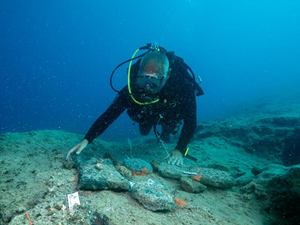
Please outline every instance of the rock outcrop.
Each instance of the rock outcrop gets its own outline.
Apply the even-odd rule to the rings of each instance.
[[[200,139],[212,137],[216,137],[224,140],[230,144],[243,148],[246,152],[270,159],[275,158],[282,162],[286,166],[292,166],[300,163],[300,119],[299,112],[298,111],[278,114],[274,113],[262,113],[225,119],[221,121],[215,120],[216,121],[198,122],[197,130],[194,138],[199,140]]]
[[[300,204],[299,206],[300,198],[300,165],[289,167],[285,167],[281,165],[272,164],[266,167],[258,176],[245,186],[241,188],[241,192],[248,195],[254,195],[257,199],[261,199],[267,201],[266,210],[277,214],[281,217],[286,219],[291,224],[298,224],[300,220]]]

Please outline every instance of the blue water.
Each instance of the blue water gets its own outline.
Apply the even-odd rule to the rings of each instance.
[[[219,0],[205,1],[201,0],[103,1],[96,0],[92,1],[64,0],[41,1],[1,0],[0,6],[0,132],[20,132],[41,129],[60,129],[81,134],[85,134],[94,121],[104,112],[117,94],[110,89],[109,80],[112,70],[121,62],[131,57],[137,48],[154,41],[168,50],[173,50],[183,58],[202,79],[205,95],[197,98],[198,108],[198,120],[210,120],[232,115],[242,108],[261,101],[276,99],[284,97],[299,97],[300,71],[300,0],[294,0],[227,0]],[[137,136],[137,129],[124,113],[100,138],[118,141]],[[120,90],[126,83],[126,65],[117,71],[114,81],[115,86]]]

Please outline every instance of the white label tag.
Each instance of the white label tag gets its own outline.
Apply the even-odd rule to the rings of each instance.
[[[68,194],[67,197],[67,206],[69,210],[69,211],[73,212],[73,208],[75,204],[81,205],[80,204],[80,202],[78,192],[76,192],[72,194]]]

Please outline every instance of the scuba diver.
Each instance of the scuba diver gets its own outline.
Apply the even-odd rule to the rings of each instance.
[[[190,67],[184,63],[183,59],[175,55],[174,52],[167,52],[164,48],[154,43],[138,49],[130,59],[122,63],[116,67],[111,76],[111,86],[118,94],[113,102],[103,114],[96,120],[87,133],[82,141],[70,150],[67,155],[66,160],[71,160],[71,154],[76,151],[78,155],[90,143],[107,129],[126,109],[129,116],[132,120],[138,123],[140,132],[143,136],[149,134],[152,128],[159,141],[164,144],[170,142],[170,134],[176,134],[179,130],[179,125],[183,124],[177,145],[173,151],[168,154],[168,163],[176,165],[183,165],[183,158],[186,157],[196,161],[196,159],[188,154],[188,150],[187,146],[194,134],[197,125],[196,110],[196,96],[203,95],[203,91],[199,85],[195,80],[195,77]],[[112,77],[116,69],[127,62],[131,62],[128,68],[128,83],[123,89],[119,91],[114,88],[112,84]],[[136,53],[141,50],[149,50],[139,56],[135,57]],[[157,129],[157,125],[161,125],[162,129],[161,135]],[[132,62],[136,59],[139,59],[133,65]]]

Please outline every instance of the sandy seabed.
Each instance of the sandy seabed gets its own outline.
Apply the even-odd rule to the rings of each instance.
[[[57,130],[42,130],[23,133],[5,133],[0,136],[0,202],[1,224],[30,224],[25,214],[27,212],[33,224],[89,224],[88,221],[72,222],[65,204],[65,195],[78,191],[83,213],[87,214],[96,211],[107,216],[111,224],[143,224],[147,225],[164,224],[185,224],[254,225],[280,224],[280,218],[266,211],[266,201],[255,198],[252,194],[242,193],[237,186],[224,190],[210,187],[202,193],[194,194],[183,191],[179,181],[162,178],[162,183],[176,190],[176,196],[187,203],[184,207],[167,212],[155,212],[145,209],[141,204],[131,197],[130,192],[114,192],[109,190],[95,191],[78,190],[77,182],[77,172],[75,168],[71,169],[65,168],[64,163],[66,155],[69,149],[81,141],[84,136]],[[194,139],[189,146],[191,155],[199,159],[197,163],[184,158],[185,165],[203,166],[218,165],[243,171],[248,172],[255,166],[262,168],[270,164],[279,163],[277,158],[266,158],[247,153],[243,148],[232,145],[217,137],[211,137],[198,140]],[[97,139],[84,150],[92,155],[103,155],[106,151],[114,154],[118,160],[122,161],[127,156],[131,154],[136,158],[144,159],[149,162],[153,160],[163,160],[166,151],[156,142],[155,136],[132,140],[132,152],[127,143],[117,143],[107,142]],[[173,149],[176,144],[169,144],[169,149]],[[77,213],[80,213],[81,208],[77,208]],[[158,175],[152,173],[149,177]]]

